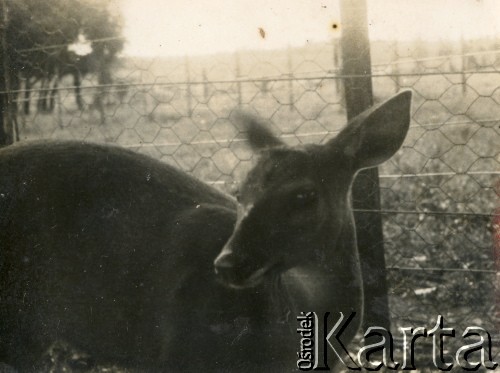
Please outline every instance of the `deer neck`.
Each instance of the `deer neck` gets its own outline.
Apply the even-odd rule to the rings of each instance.
[[[362,309],[362,282],[356,242],[355,228],[351,211],[347,209],[346,214],[339,232],[326,235],[327,239],[321,243],[321,247],[308,248],[313,253],[315,249],[321,252],[316,261],[312,259],[309,263],[292,268],[281,275],[281,288],[285,297],[285,301],[288,305],[291,315],[297,315],[301,312],[313,311],[319,313],[330,312],[334,315],[341,311],[345,316],[355,311],[361,317]],[[329,227],[331,232],[335,232],[335,227]]]

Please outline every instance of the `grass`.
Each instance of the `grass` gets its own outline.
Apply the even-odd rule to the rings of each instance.
[[[393,326],[432,326],[438,313],[457,328],[474,325],[495,331],[496,275],[488,271],[494,271],[491,213],[499,206],[498,185],[500,166],[500,74],[480,73],[495,66],[482,67],[476,74],[424,75],[441,71],[443,63],[405,65],[408,70],[419,70],[422,76],[397,78],[383,77],[373,79],[375,101],[381,101],[404,87],[414,90],[411,130],[404,146],[393,159],[380,167],[382,209],[412,212],[407,214],[383,214],[383,225]],[[148,70],[140,70],[133,62],[126,63],[117,75],[128,84],[108,93],[104,114],[105,123],[101,123],[102,115],[91,106],[96,90],[89,88],[83,91],[87,107],[82,111],[77,110],[72,92],[62,90],[54,114],[19,115],[21,140],[50,139],[70,139],[117,144],[151,156],[180,168],[224,190],[243,177],[252,165],[253,156],[247,147],[240,129],[230,121],[233,111],[238,105],[268,120],[271,128],[289,144],[326,142],[344,125],[346,116],[341,88],[336,80],[327,79],[263,82],[162,85],[162,81],[183,80],[182,62],[172,63],[170,75],[150,62]],[[242,69],[248,76],[283,71],[262,61],[255,61]],[[192,73],[194,81],[202,75],[199,71],[212,71],[215,80],[221,68],[210,70],[210,61],[200,59],[197,73]],[[157,82],[150,86],[133,86],[145,82]],[[296,55],[295,64],[303,67]],[[87,81],[89,87],[95,82]]]

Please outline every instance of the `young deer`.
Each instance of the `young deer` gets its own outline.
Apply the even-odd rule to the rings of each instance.
[[[295,370],[299,345],[296,317],[301,311],[361,314],[363,294],[349,194],[350,186],[358,169],[375,166],[391,157],[401,146],[409,126],[411,92],[403,92],[386,102],[362,113],[327,144],[288,148],[253,117],[241,115],[251,146],[260,152],[259,160],[240,188],[238,201],[163,163],[120,148],[92,144],[48,142],[7,147],[0,151],[0,360],[22,371],[39,371],[41,358],[54,343],[72,347],[99,364],[109,363],[148,371],[288,371]],[[341,335],[346,345],[356,332],[356,324]]]

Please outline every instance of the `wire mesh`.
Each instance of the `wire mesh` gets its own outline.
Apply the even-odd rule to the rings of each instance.
[[[411,88],[414,93],[410,131],[402,149],[380,168],[381,210],[362,212],[382,214],[390,296],[390,311],[394,330],[407,326],[433,326],[438,314],[458,328],[475,325],[497,332],[499,314],[495,302],[500,300],[497,272],[499,256],[500,94],[500,43],[495,38],[448,43],[379,41],[371,43],[372,75],[375,101],[380,102],[402,89]],[[80,70],[81,84],[75,85],[73,73],[65,71],[30,83],[29,76],[20,75],[20,85],[9,92],[16,97],[19,141],[46,139],[73,140],[116,144],[167,162],[227,192],[250,170],[254,156],[247,146],[241,129],[231,117],[239,107],[267,120],[271,128],[288,144],[323,143],[334,136],[347,121],[342,81],[353,76],[342,75],[340,68],[341,54],[337,38],[329,43],[272,51],[252,51],[186,58],[119,58],[113,66],[111,83],[100,84],[96,74]],[[36,50],[47,59],[60,58],[61,48],[67,49],[67,43],[17,49],[16,54]],[[80,57],[67,65],[78,68]],[[52,104],[39,104],[52,99]]]

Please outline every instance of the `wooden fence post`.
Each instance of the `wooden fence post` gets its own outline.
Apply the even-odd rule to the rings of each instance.
[[[339,44],[339,40],[338,38],[334,38],[332,42],[333,50],[333,67],[332,71],[334,75],[339,75],[340,69],[341,54]],[[334,79],[335,83],[335,95],[339,94],[341,90],[341,79]]]
[[[343,75],[362,75],[362,77],[347,77],[344,82],[346,106],[348,119],[351,119],[373,104],[371,73],[370,47],[368,35],[366,0],[341,0],[341,29],[342,69]],[[363,324],[363,329],[369,326],[379,326],[390,330],[390,317],[389,313],[381,215],[377,213],[355,213],[358,242],[365,294],[365,314]],[[375,210],[380,210],[380,199],[378,170],[374,168],[359,173],[354,183],[352,195],[354,209]]]
[[[393,52],[392,71],[393,75],[394,73],[395,89],[395,93],[399,92],[400,88],[401,88],[400,81],[399,59],[399,52],[398,54],[399,49],[399,45],[397,40],[396,39],[393,43]]]
[[[242,99],[242,87],[240,79],[241,79],[240,57],[238,52],[235,52],[235,72],[237,84],[237,85],[238,105],[242,105],[243,100]]]
[[[461,57],[462,66],[461,77],[462,93],[465,94],[466,92],[466,73],[465,73],[468,67],[468,56],[466,55],[468,51],[467,49],[465,40],[463,34],[461,36],[461,53],[462,59]]]
[[[187,55],[185,57],[185,67],[186,83],[187,109],[188,117],[192,117],[192,99],[191,80],[191,76],[189,59]]]
[[[206,70],[204,67],[202,71],[203,87],[204,103],[207,103],[209,98],[209,83]]]
[[[495,333],[498,335],[500,332],[500,275],[499,277],[500,269],[500,199],[497,199],[497,206],[494,210],[492,219],[493,235],[493,255],[495,266],[496,274],[494,282],[495,305],[494,316],[494,321]],[[500,181],[498,181],[495,186],[496,195],[500,195]]]
[[[294,101],[293,82],[293,68],[292,51],[290,45],[287,49],[287,63],[288,75],[289,81],[288,79],[289,100],[289,107],[291,111],[293,108]]]
[[[9,53],[10,49],[7,42],[8,16],[8,9],[6,0],[1,0],[0,3],[0,147],[11,144],[13,143],[15,138],[19,136],[15,129],[13,114],[12,97],[10,92],[11,88],[11,81],[10,83],[11,74],[9,60]]]

